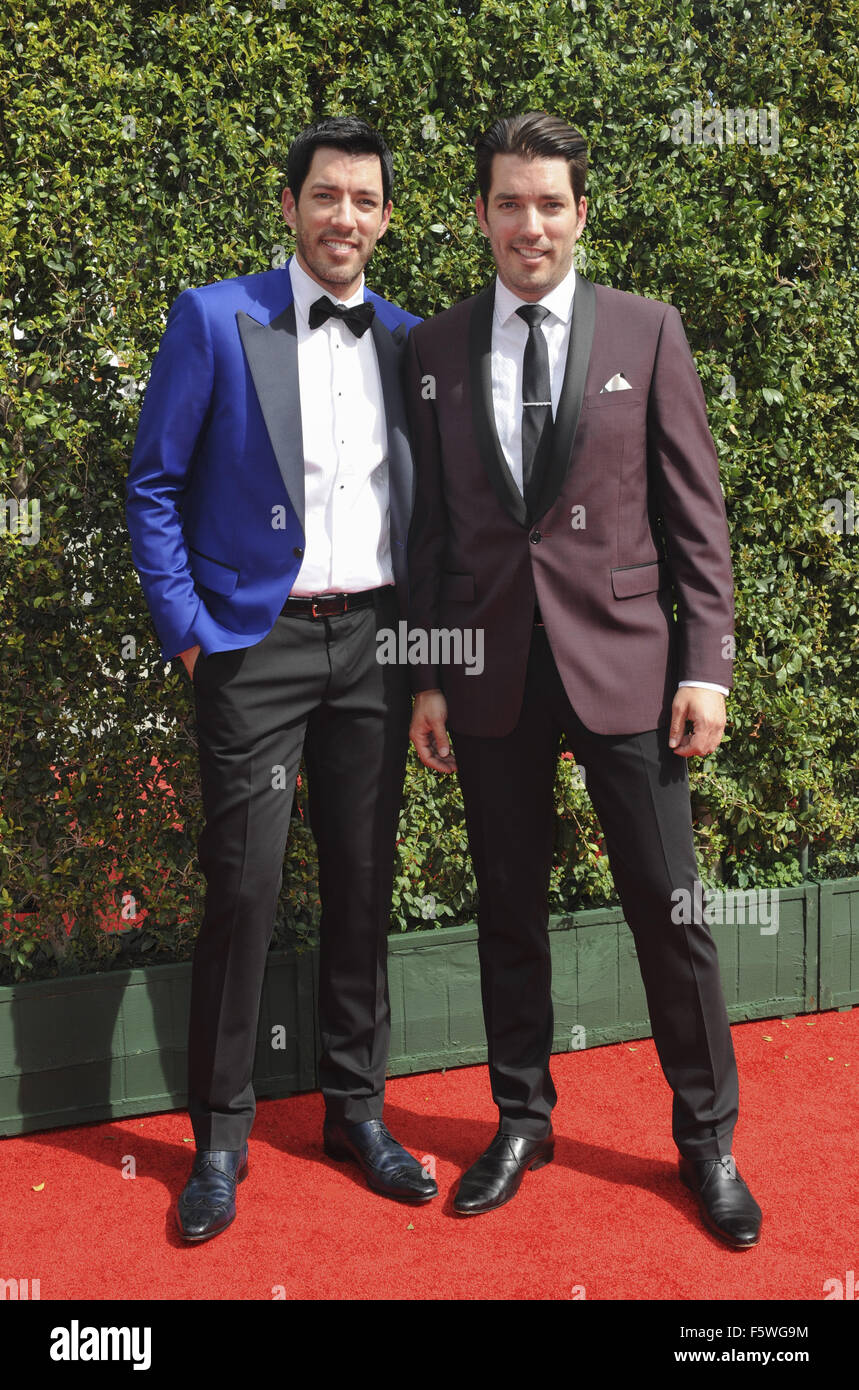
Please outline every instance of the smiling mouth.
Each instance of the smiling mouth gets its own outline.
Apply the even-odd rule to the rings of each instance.
[[[523,259],[536,262],[548,254],[547,250],[530,247],[521,247],[515,246],[511,249]]]
[[[322,239],[322,245],[337,254],[343,254],[359,249],[354,244],[346,242],[326,239]]]

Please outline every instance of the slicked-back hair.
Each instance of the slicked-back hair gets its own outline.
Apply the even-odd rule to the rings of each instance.
[[[491,184],[492,162],[496,154],[514,154],[528,159],[541,158],[562,158],[568,161],[570,180],[576,204],[584,194],[587,168],[587,145],[581,133],[556,116],[540,112],[533,112],[514,116],[498,118],[486,132],[477,139],[475,146],[477,183],[485,206],[488,201]]]
[[[391,152],[380,134],[360,117],[329,117],[302,130],[291,144],[287,160],[287,184],[297,202],[315,152],[320,147],[340,149],[351,155],[375,155],[380,159],[384,205],[391,199],[393,184],[393,161]]]

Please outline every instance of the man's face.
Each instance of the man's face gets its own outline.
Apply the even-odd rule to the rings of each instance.
[[[353,155],[332,147],[319,147],[315,151],[297,202],[288,188],[283,193],[282,206],[284,218],[295,234],[297,259],[302,268],[333,297],[347,299],[358,289],[363,270],[377,242],[387,228],[392,208],[391,200],[384,204],[381,163],[376,155]]]
[[[563,280],[571,268],[575,243],[584,228],[588,203],[583,196],[576,205],[570,181],[568,162],[562,158],[526,158],[512,154],[496,154],[492,161],[490,186],[486,202],[478,195],[476,210],[480,228],[489,239],[500,278],[505,287],[524,301],[534,302],[542,298]]]

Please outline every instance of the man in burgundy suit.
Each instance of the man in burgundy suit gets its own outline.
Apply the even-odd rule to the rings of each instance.
[[[714,942],[704,921],[677,922],[678,889],[700,902],[685,758],[713,752],[723,736],[733,642],[732,576],[725,510],[703,394],[678,311],[668,304],[591,283],[573,269],[574,246],[585,225],[586,147],[580,134],[552,115],[536,113],[498,120],[477,143],[478,220],[494,254],[498,278],[482,292],[412,330],[407,351],[408,394],[416,452],[417,489],[410,540],[411,630],[472,629],[483,634],[483,672],[465,665],[417,666],[411,739],[426,766],[459,774],[479,895],[479,953],[492,1094],[500,1112],[497,1136],[460,1181],[454,1205],[462,1215],[489,1211],[514,1197],[526,1171],[552,1161],[551,1112],[557,1097],[548,1066],[553,1036],[548,904],[554,821],[553,786],[562,734],[573,749],[604,833],[614,881],[636,945],[658,1055],[674,1095],[673,1128],[682,1180],[696,1193],[703,1220],[723,1242],[740,1249],[758,1243],[762,1212],[738,1172],[730,1150],[738,1106],[737,1074]]]

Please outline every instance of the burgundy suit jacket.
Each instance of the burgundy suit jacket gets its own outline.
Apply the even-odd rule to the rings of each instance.
[[[416,493],[409,544],[410,630],[482,628],[484,669],[478,676],[465,663],[434,666],[429,659],[412,670],[415,691],[441,687],[447,699],[449,728],[464,733],[499,737],[513,730],[521,708],[536,599],[569,701],[584,724],[597,734],[630,734],[667,725],[679,679],[732,686],[733,586],[727,523],[714,443],[707,422],[704,396],[678,310],[663,302],[596,285],[577,274],[565,380],[554,428],[552,454],[539,500],[530,515],[505,462],[496,432],[491,391],[491,337],[495,281],[486,290],[412,329],[406,353],[406,393],[415,449]],[[629,390],[600,391],[617,372],[630,382]]]

